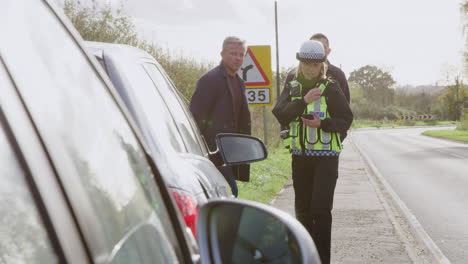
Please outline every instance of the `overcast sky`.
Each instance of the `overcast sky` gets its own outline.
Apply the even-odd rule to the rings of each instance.
[[[320,1],[306,0],[278,0],[280,67],[296,66],[295,54],[301,43],[317,32],[322,32],[329,36],[332,50],[330,61],[334,64],[341,67],[348,76],[351,71],[368,64],[375,65],[389,71],[400,85],[434,84],[444,78],[442,73],[449,65],[461,68],[463,43],[459,9],[459,3],[467,0],[324,0]],[[225,36],[236,35],[247,40],[249,45],[272,45],[272,64],[275,71],[274,0],[123,0],[124,8],[135,20],[145,37],[174,52],[193,57],[201,61],[218,62],[221,43]],[[122,0],[101,0],[115,4]]]

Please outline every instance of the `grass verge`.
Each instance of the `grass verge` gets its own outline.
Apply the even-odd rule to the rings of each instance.
[[[468,131],[464,130],[429,130],[431,131],[427,131],[423,132],[424,135],[441,138],[450,139],[459,141],[468,142]]]
[[[278,148],[270,151],[267,159],[263,161],[251,164],[250,182],[238,182],[239,194],[239,198],[242,199],[251,200],[263,203],[269,203],[278,192],[280,191],[291,176],[291,154],[285,149]]]
[[[352,126],[352,128],[359,128],[374,127],[378,128],[383,127],[391,127],[412,126],[423,126],[446,125],[455,125],[459,123],[455,121],[387,121],[365,120],[354,120]]]

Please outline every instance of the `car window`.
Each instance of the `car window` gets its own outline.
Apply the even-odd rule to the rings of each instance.
[[[149,133],[153,136],[147,140],[155,142],[162,153],[170,151],[174,151],[181,153],[186,153],[187,149],[173,118],[160,95],[152,88],[153,84],[151,80],[147,75],[143,68],[136,64],[131,64],[127,61],[119,62],[119,72],[111,72],[111,78],[125,78],[125,91],[120,91],[121,97],[130,96],[134,98],[136,103],[132,107],[138,110],[134,112],[142,114],[135,114],[139,122],[144,122],[143,128],[149,127],[149,131],[144,131]],[[128,98],[123,98],[124,101],[129,101]]]
[[[143,225],[136,230],[123,244],[113,259],[111,263],[118,264],[139,263],[143,263],[148,264],[155,263],[155,260],[158,260],[158,263],[170,263],[174,259],[167,256],[164,247],[155,248],[153,245],[157,243],[164,238],[160,237],[161,233],[153,226],[148,224],[149,225]]]
[[[58,258],[55,253],[50,240],[45,226],[41,219],[37,205],[26,180],[25,175],[6,137],[3,129],[0,124],[0,174],[2,178],[0,186],[0,213],[1,217],[0,234],[0,263],[59,263]]]
[[[185,142],[189,152],[194,154],[204,156],[204,151],[200,136],[196,134],[197,129],[192,121],[190,121],[186,107],[180,98],[172,84],[166,79],[156,65],[151,63],[144,63],[144,68],[152,80],[158,91],[162,96],[163,99],[171,112],[178,127],[183,136]]]
[[[155,250],[164,250],[164,259],[172,259],[171,263],[178,263],[181,252],[166,206],[147,161],[146,156],[130,127],[103,82],[82,50],[43,1],[28,1],[17,9],[13,8],[9,10],[15,33],[7,32],[14,38],[4,40],[2,44],[6,63],[11,71],[13,78],[64,187],[88,246],[96,262],[105,262],[124,243],[132,243],[127,240],[137,227],[151,222],[159,236],[145,242]]]

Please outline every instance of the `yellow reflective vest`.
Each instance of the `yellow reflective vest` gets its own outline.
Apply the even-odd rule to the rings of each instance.
[[[283,140],[285,147],[290,149],[291,153],[296,155],[319,156],[338,156],[342,149],[339,132],[326,132],[319,128],[315,128],[309,127],[303,124],[300,116],[289,123],[289,130],[288,137]],[[304,111],[304,114],[309,114],[316,113],[322,121],[323,120],[330,117],[327,107],[326,99],[323,95],[329,83],[328,79],[327,81],[320,83],[319,87],[321,90],[322,96],[316,100],[309,103]],[[290,81],[290,95],[291,101],[303,98],[302,93],[302,84],[296,80]]]

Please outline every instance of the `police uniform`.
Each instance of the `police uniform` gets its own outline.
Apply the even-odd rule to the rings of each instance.
[[[306,228],[314,240],[323,263],[329,263],[330,259],[332,210],[334,192],[338,175],[338,167],[339,155],[342,150],[340,135],[348,130],[352,122],[353,116],[346,99],[335,81],[328,79],[306,80],[301,73],[291,72],[287,77],[283,91],[274,108],[273,113],[280,123],[282,128],[281,134],[284,144],[292,154],[292,171],[293,185],[295,192],[295,205],[296,217]],[[325,61],[325,54],[321,42],[310,40],[303,44],[297,56],[300,61]],[[307,126],[302,122],[301,115],[316,113],[321,120],[319,128],[312,128]],[[321,97],[309,103],[305,102],[303,98],[313,88],[321,88]],[[311,45],[303,45],[312,41]]]

